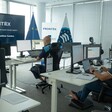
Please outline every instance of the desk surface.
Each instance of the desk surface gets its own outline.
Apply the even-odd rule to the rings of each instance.
[[[98,79],[96,78],[95,78],[91,80],[86,80],[78,79],[76,78],[78,74],[66,73],[67,69],[62,69],[64,70],[59,70],[47,73],[43,73],[40,75],[50,78],[55,79],[59,81],[65,82],[71,84],[79,86],[81,86],[94,81]]]
[[[9,65],[10,66],[11,65],[22,64],[29,63],[36,62],[38,61],[34,58],[29,57],[26,57],[22,58],[14,58],[16,59],[6,60],[5,62],[7,67]]]
[[[28,98],[28,100],[21,103],[17,104],[14,105],[9,103],[6,101],[2,99],[0,99],[0,112],[19,112],[23,110],[27,110],[36,106],[40,105],[40,102],[34,100],[25,96],[24,97]],[[12,93],[13,93],[15,92],[3,87],[2,90],[1,96],[6,95]],[[22,94],[16,93],[20,95]]]

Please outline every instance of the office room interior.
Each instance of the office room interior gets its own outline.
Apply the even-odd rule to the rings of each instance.
[[[24,39],[26,40],[27,35],[33,14],[35,19],[39,36],[40,40],[42,40],[45,36],[50,35],[51,35],[51,42],[57,42],[59,35],[64,23],[65,17],[67,17],[69,27],[71,34],[71,35],[73,42],[78,42],[82,44],[80,45],[89,45],[90,43],[89,37],[93,37],[94,41],[94,44],[101,45],[104,52],[101,56],[101,60],[105,62],[109,62],[109,67],[111,67],[111,60],[108,58],[112,59],[112,24],[112,0],[1,0],[0,3],[0,15],[5,14],[19,16],[23,17],[25,23],[24,26]],[[8,85],[10,89],[14,89],[18,93],[15,88],[17,86],[23,89],[23,93],[20,93],[24,96],[26,96],[39,102],[40,102],[39,106],[33,106],[27,110],[25,111],[34,112],[60,112],[64,111],[66,112],[70,111],[79,112],[106,112],[110,110],[110,106],[111,102],[104,103],[92,100],[91,93],[88,97],[88,98],[92,103],[93,101],[93,106],[84,109],[78,108],[76,107],[78,106],[70,106],[70,99],[66,97],[69,93],[72,90],[76,91],[80,90],[83,86],[78,86],[75,84],[69,83],[60,79],[61,80],[56,79],[57,83],[57,85],[60,89],[61,93],[57,93],[57,99],[56,98],[52,98],[53,96],[52,89],[46,88],[44,95],[42,92],[40,87],[36,89],[36,84],[40,82],[40,80],[39,79],[35,79],[31,71],[30,70],[32,66],[39,63],[33,60],[33,62],[34,63],[30,62],[24,64],[18,63],[15,62],[14,67],[17,67],[11,71],[8,65],[6,68],[8,70],[7,73]],[[67,69],[65,68],[70,68],[71,64],[71,57],[70,59],[71,54],[66,58],[62,58],[60,62],[60,70]],[[11,52],[10,56],[7,57],[17,59],[17,56],[20,56],[20,51],[18,51],[17,46],[13,45],[11,45]],[[49,34],[50,31],[46,32],[47,31],[43,31],[43,27],[45,27],[48,25],[49,28],[49,24],[50,25],[56,28],[56,33],[53,33]],[[14,77],[11,81],[10,76],[10,71],[12,74],[16,71],[16,77]],[[27,51],[23,52],[25,56],[26,56],[30,55]],[[56,104],[56,102],[57,101],[57,106],[55,104],[53,109],[53,103],[52,105],[53,100]],[[40,44],[42,45],[38,47],[40,48],[44,44]],[[105,105],[109,107],[105,109]],[[92,111],[94,110],[102,110],[100,111]],[[0,45],[2,43],[1,39],[0,41]],[[2,25],[2,22],[0,22],[0,25]],[[17,24],[20,22],[19,20]],[[49,76],[48,79],[46,80],[49,80]],[[28,39],[27,42],[28,44]]]

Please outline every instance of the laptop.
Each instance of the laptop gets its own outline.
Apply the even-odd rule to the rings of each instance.
[[[89,60],[86,59],[82,61],[83,66],[85,73],[90,73],[90,68],[91,66]]]
[[[35,58],[40,54],[42,50],[30,50],[32,51],[28,51],[29,55],[33,58]]]
[[[81,74],[80,74],[75,78],[86,80],[92,80],[95,76],[96,75],[91,75],[90,71],[89,70],[91,66],[89,62],[89,60],[85,59],[87,60],[83,60],[82,62],[85,73]]]

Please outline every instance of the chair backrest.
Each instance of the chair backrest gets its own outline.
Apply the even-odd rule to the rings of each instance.
[[[59,66],[62,55],[63,51],[60,46],[60,43],[52,43],[51,47],[50,54],[53,58],[53,70],[59,70]]]

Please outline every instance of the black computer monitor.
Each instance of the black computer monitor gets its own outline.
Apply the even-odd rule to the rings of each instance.
[[[94,44],[90,45],[91,44],[87,45],[84,45],[84,59],[91,59],[89,60],[100,59],[101,57],[101,44]]]
[[[5,50],[1,48],[0,49],[0,96],[1,94],[1,88],[7,84],[7,79],[5,65]]]
[[[75,64],[83,60],[83,45],[72,45],[71,59],[71,72],[73,72],[74,68],[74,64]],[[78,72],[77,71],[77,73],[78,73]]]
[[[72,45],[81,45],[81,42],[65,42],[67,43],[62,43],[62,48],[64,53],[71,53],[71,49]]]
[[[0,48],[4,48],[5,50],[5,56],[10,56],[11,55],[11,51],[10,44],[2,44],[1,43]]]
[[[17,40],[17,52],[20,52],[20,57],[21,57],[25,56],[23,54],[23,52],[32,50],[31,45],[31,40]]]

